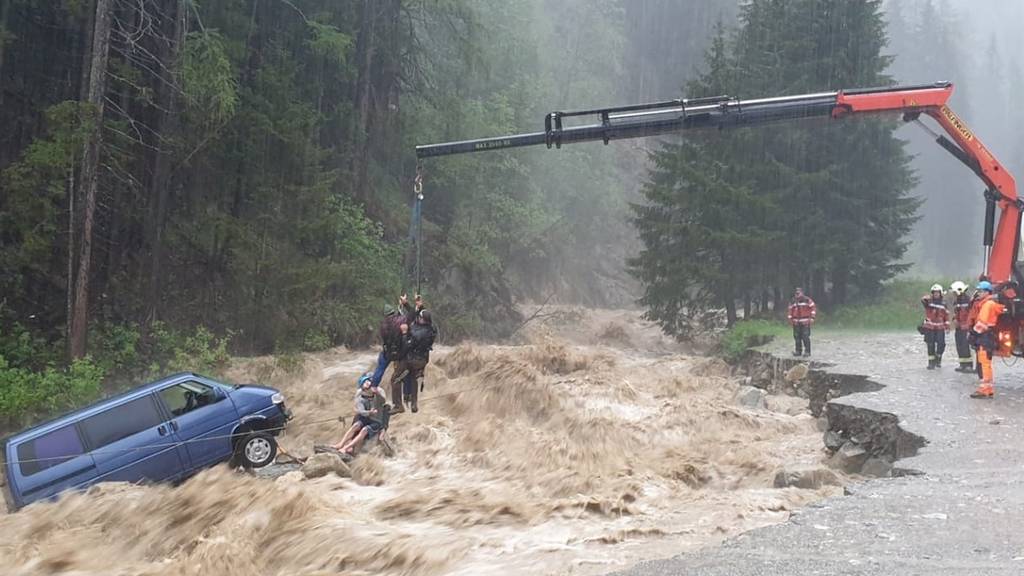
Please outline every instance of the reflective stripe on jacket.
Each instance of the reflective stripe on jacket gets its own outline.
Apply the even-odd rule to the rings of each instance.
[[[925,319],[923,323],[923,328],[931,330],[945,330],[949,328],[949,324],[948,320],[949,316],[948,311],[941,298],[936,300],[929,296],[925,296],[922,300],[922,304],[925,309]]]
[[[806,295],[801,298],[792,300],[789,306],[787,318],[792,325],[808,325],[812,324],[816,316],[816,307],[814,301]]]
[[[962,294],[956,297],[954,304],[954,316],[958,330],[970,330],[972,326],[970,316],[971,304],[971,300],[966,294]]]

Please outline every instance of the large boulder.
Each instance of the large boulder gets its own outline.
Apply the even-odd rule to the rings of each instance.
[[[302,466],[301,471],[306,478],[310,479],[322,477],[333,472],[339,476],[344,477],[351,477],[351,470],[347,463],[343,461],[339,455],[328,453],[320,453],[310,456]]]
[[[750,386],[740,386],[735,397],[735,402],[739,405],[752,410],[764,409],[766,406],[766,394],[764,390]]]
[[[797,364],[787,370],[784,377],[787,382],[794,383],[804,379],[809,374],[809,366],[806,364]]]
[[[869,458],[864,464],[861,469],[861,474],[873,477],[882,477],[882,478],[891,476],[892,470],[892,464],[885,459],[877,458]]]
[[[839,477],[832,471],[822,467],[807,467],[805,468],[784,468],[777,471],[774,480],[774,488],[780,488],[793,487],[805,489],[818,489],[824,486],[840,486],[842,483]]]
[[[830,460],[830,464],[834,467],[851,474],[860,472],[869,457],[867,450],[858,444],[848,441],[834,454]]]
[[[839,432],[832,430],[827,430],[824,435],[824,446],[831,452],[836,452],[841,448],[846,441]]]
[[[809,413],[808,403],[807,399],[796,396],[781,394],[768,395],[765,400],[767,409],[773,412],[789,415],[791,416],[804,415]]]

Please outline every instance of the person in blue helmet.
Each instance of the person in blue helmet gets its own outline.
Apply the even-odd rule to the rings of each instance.
[[[971,299],[967,322],[972,328],[977,321],[981,308],[986,298],[990,296],[992,292],[992,286],[988,276],[983,274],[979,276],[977,285]],[[980,379],[982,376],[982,364],[975,354],[975,361],[974,370]],[[973,341],[973,334],[968,334],[972,341],[970,345],[976,349],[976,345]]]
[[[352,423],[341,441],[331,446],[318,445],[314,446],[314,452],[337,452],[344,456],[354,456],[366,440],[374,438],[387,428],[390,410],[384,390],[374,384],[372,374],[366,373],[359,378],[359,389],[355,396],[355,415]]]

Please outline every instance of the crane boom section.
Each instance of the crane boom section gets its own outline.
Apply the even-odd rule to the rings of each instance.
[[[744,100],[724,96],[707,98],[676,100],[646,104],[572,112],[551,112],[545,118],[543,132],[416,146],[417,158],[422,158],[544,144],[549,148],[577,142],[614,140],[660,135],[695,129],[743,127],[775,122],[813,118],[841,119],[847,116],[876,113],[902,113],[905,120],[916,120],[922,114],[932,117],[950,137],[938,137],[938,143],[967,165],[982,179],[1001,210],[1001,214],[986,272],[993,282],[1004,282],[1011,279],[1016,259],[1023,202],[1018,197],[1013,177],[947,104],[954,87],[949,81],[923,85],[881,88],[853,89],[793,96]],[[565,119],[595,115],[598,121],[587,124],[566,125]]]
[[[1017,255],[1022,203],[1018,197],[1014,177],[1000,163],[968,126],[950,109],[947,103],[952,93],[953,86],[947,82],[928,89],[904,90],[899,88],[863,91],[856,90],[840,91],[833,117],[838,118],[853,114],[894,111],[912,114],[922,112],[933,118],[936,122],[950,137],[957,147],[950,150],[974,171],[985,183],[994,196],[1001,212],[986,273],[994,282],[1003,282],[1011,279]],[[951,148],[940,141],[944,148]]]

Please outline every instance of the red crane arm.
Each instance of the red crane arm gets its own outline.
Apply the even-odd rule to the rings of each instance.
[[[905,121],[917,120],[922,113],[932,117],[950,137],[940,136],[936,141],[975,172],[987,184],[986,198],[997,202],[1002,214],[993,241],[991,228],[995,204],[989,203],[986,215],[985,246],[992,248],[987,257],[986,273],[993,282],[1005,282],[1013,277],[1023,202],[1017,196],[1014,179],[966,125],[946,106],[954,88],[949,82],[933,84],[884,88],[855,89],[790,96],[741,100],[725,96],[680,100],[571,112],[552,112],[545,117],[543,132],[538,132],[416,146],[417,158],[422,158],[538,145],[559,148],[563,145],[591,141],[604,141],[669,134],[693,129],[730,128],[820,117],[840,118],[865,113],[902,113]],[[568,125],[563,120],[596,115],[598,123]]]
[[[1021,218],[1021,202],[1018,197],[1014,178],[998,161],[981,141],[947,105],[953,89],[951,83],[921,90],[840,91],[832,116],[838,118],[853,114],[877,112],[903,112],[910,119],[921,113],[932,116],[965,155],[963,159],[986,184],[993,194],[1000,209],[1001,214],[986,272],[993,282],[1004,282],[1011,279],[1016,252]]]

